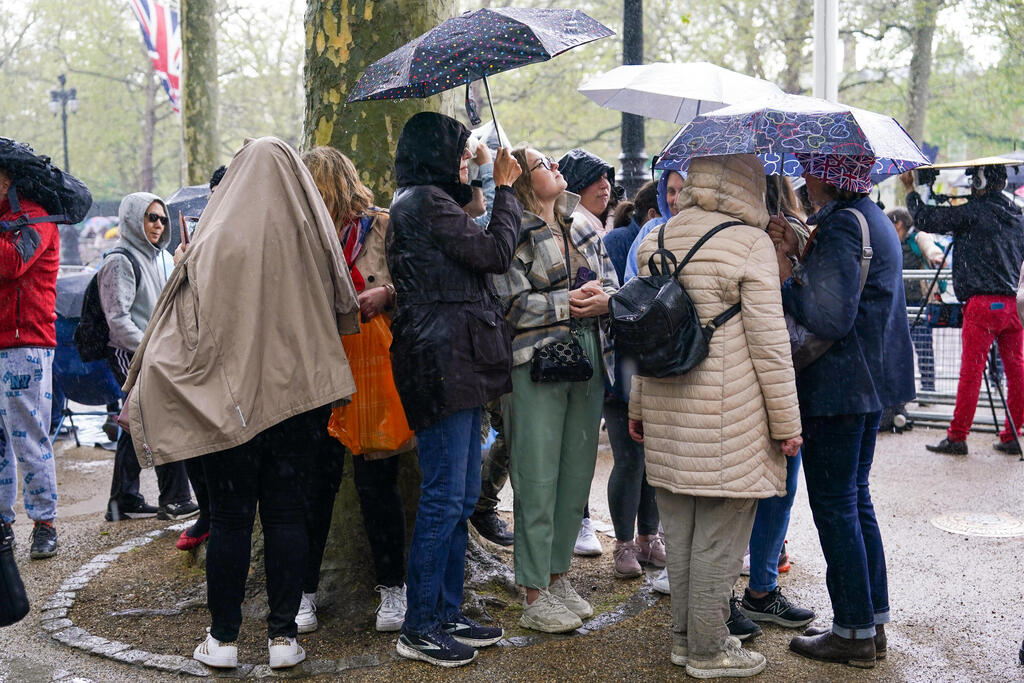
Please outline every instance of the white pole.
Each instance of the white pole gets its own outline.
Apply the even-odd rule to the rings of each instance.
[[[814,81],[813,96],[836,102],[838,98],[838,77],[839,73],[838,52],[839,41],[838,36],[838,0],[815,0],[814,9]]]

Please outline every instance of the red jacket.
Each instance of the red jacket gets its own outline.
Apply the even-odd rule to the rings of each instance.
[[[59,265],[59,231],[55,223],[38,223],[30,226],[39,234],[39,245],[32,253],[23,255],[17,248],[24,236],[19,233],[0,232],[0,349],[31,346],[56,347],[55,319],[56,282]],[[22,213],[31,218],[45,216],[49,213],[40,204],[20,197]],[[12,221],[19,216],[11,211],[7,197],[0,199],[0,221]]]

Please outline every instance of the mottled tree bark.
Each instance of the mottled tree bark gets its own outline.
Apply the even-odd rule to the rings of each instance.
[[[140,153],[140,170],[138,182],[138,191],[152,192],[154,185],[154,162],[153,158],[155,141],[157,114],[156,116],[157,95],[161,88],[160,82],[150,62],[149,70],[145,80],[145,106],[142,123],[142,143]]]
[[[187,180],[190,185],[204,184],[218,164],[217,103],[217,47],[215,14],[216,0],[182,0],[181,7],[183,66],[182,105],[182,129],[187,169]]]
[[[929,85],[932,62],[932,45],[936,26],[937,14],[944,4],[935,0],[914,0],[911,9],[913,18],[910,24],[910,33],[913,50],[910,65],[907,100],[907,131],[916,142],[920,143],[923,137],[930,94]]]

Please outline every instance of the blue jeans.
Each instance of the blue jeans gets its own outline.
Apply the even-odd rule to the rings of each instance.
[[[480,436],[481,408],[455,413],[416,433],[422,481],[418,509],[410,546],[407,576],[407,610],[402,632],[413,634],[425,634],[457,616],[461,610],[468,530],[467,521],[473,512],[480,488],[481,442]]]
[[[864,639],[875,636],[875,625],[889,623],[889,608],[886,567],[882,542],[869,491],[869,477],[880,413],[875,413],[803,418],[803,463],[810,506],[827,566],[826,582],[833,609],[833,633],[844,638]]]
[[[773,591],[777,587],[778,569],[778,561],[787,534],[791,511],[797,490],[801,458],[799,453],[796,457],[786,457],[787,468],[786,495],[782,497],[775,496],[759,500],[749,544],[750,554],[750,574],[749,587],[752,591],[763,592]]]

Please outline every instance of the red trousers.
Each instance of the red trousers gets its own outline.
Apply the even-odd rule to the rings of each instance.
[[[1002,295],[977,295],[970,298],[963,311],[961,366],[953,419],[947,433],[949,441],[964,441],[969,433],[975,414],[989,350],[994,341],[998,344],[999,353],[1005,372],[1008,390],[1007,401],[1014,424],[1020,429],[1024,420],[1024,332],[1017,314],[1015,297]],[[1008,419],[999,436],[1003,443],[1015,439]]]

